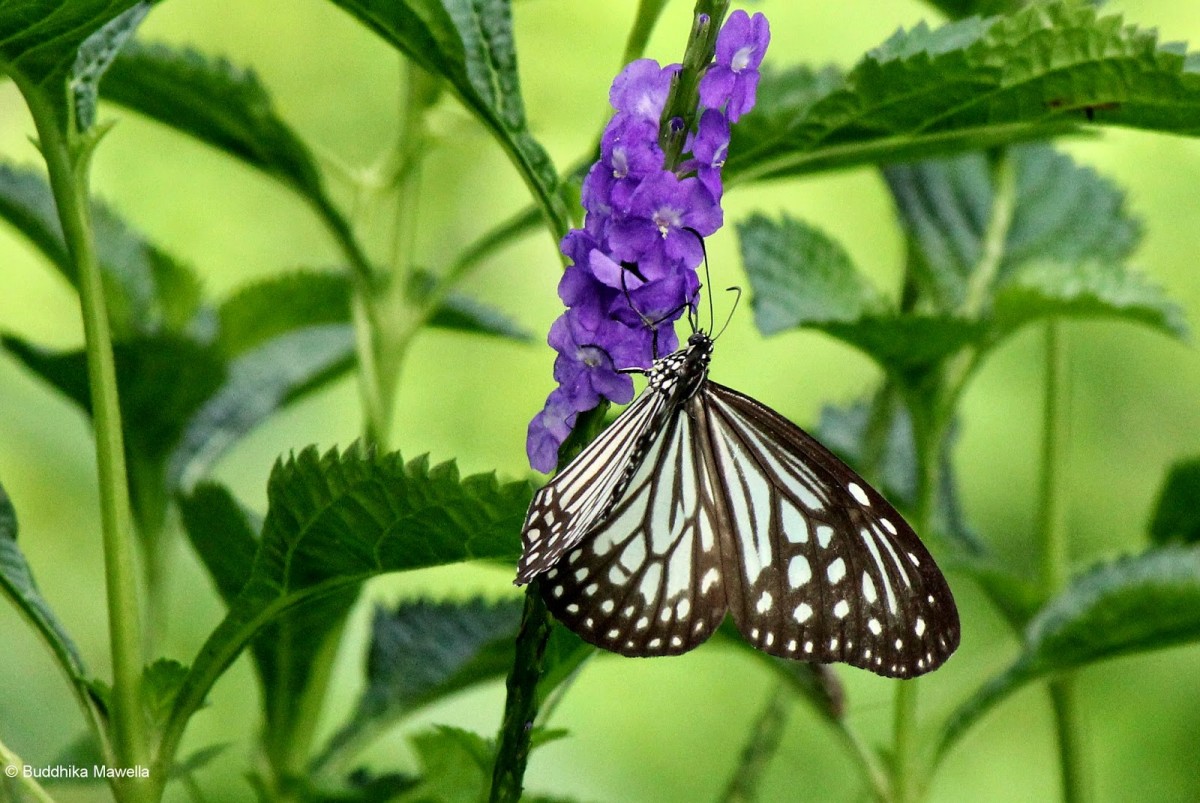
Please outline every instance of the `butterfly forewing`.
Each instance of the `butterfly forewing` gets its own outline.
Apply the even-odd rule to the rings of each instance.
[[[955,650],[959,640],[959,620],[950,590],[926,549],[896,510],[875,490],[807,433],[761,403],[716,383],[706,382],[692,404],[703,408],[714,484],[721,490],[723,575],[741,577],[736,594],[730,581],[729,605],[739,630],[758,648],[779,656],[821,662],[843,661],[887,676],[910,677],[936,668]]]
[[[722,580],[711,480],[696,452],[697,437],[693,420],[678,408],[648,448],[647,454],[606,519],[564,555],[543,580],[543,594],[552,613],[587,641],[615,652],[635,656],[671,655],[686,652],[708,638],[723,619],[728,606]]]
[[[579,454],[563,472],[537,491],[529,508],[522,532],[523,550],[516,582],[522,585],[553,566],[561,555],[581,538],[591,526],[603,517],[643,455],[663,407],[664,397],[660,393],[644,392],[622,414]]]

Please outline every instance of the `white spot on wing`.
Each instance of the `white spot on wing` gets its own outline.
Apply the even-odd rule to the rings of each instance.
[[[846,599],[841,600],[834,606],[833,611],[834,615],[839,619],[844,619],[849,614],[850,606]]]
[[[802,603],[794,609],[794,617],[798,623],[802,624],[809,620],[813,613],[812,607],[806,603]]]
[[[845,563],[843,559],[839,557],[832,562],[827,568],[827,576],[830,583],[836,585],[845,577],[846,571]]]
[[[711,567],[704,575],[701,580],[701,593],[705,594],[720,580],[720,575],[717,568]]]
[[[757,602],[756,607],[757,612],[761,614],[771,610],[773,604],[773,600],[771,595],[768,591],[764,591]]]
[[[833,528],[826,525],[819,525],[816,530],[816,534],[817,540],[821,548],[827,548],[834,534]]]
[[[793,589],[801,587],[811,579],[811,568],[807,559],[802,555],[796,555],[790,559],[788,569],[788,576],[789,582]]]
[[[847,487],[853,497],[862,505],[868,507],[870,506],[870,499],[862,487],[855,482],[850,482]]]

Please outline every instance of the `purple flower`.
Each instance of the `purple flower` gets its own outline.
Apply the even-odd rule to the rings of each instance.
[[[549,330],[548,343],[557,352],[553,374],[558,385],[528,427],[527,450],[532,467],[547,473],[555,468],[559,446],[567,438],[579,414],[607,399],[621,405],[633,399],[633,381],[625,369],[649,367],[653,359],[679,346],[672,324],[696,301],[700,283],[696,271],[703,258],[702,238],[713,234],[723,223],[721,174],[730,141],[730,122],[753,107],[759,67],[769,35],[764,16],[735,12],[718,35],[715,61],[700,83],[702,112],[693,130],[687,130],[684,116],[661,120],[677,65],[661,66],[649,58],[630,63],[614,80],[609,98],[616,112],[604,131],[599,158],[584,179],[580,198],[586,214],[583,228],[570,231],[562,240],[561,249],[571,262],[559,282],[558,292],[567,309]],[[685,147],[678,164],[667,164],[658,137],[663,125],[675,143],[682,134]]]
[[[762,13],[757,13],[751,18],[743,9],[732,12],[718,36],[714,64],[709,67],[699,86],[700,102],[705,108],[716,109],[723,107],[730,122],[735,122],[752,108],[755,102],[760,67],[770,36],[768,21]]]

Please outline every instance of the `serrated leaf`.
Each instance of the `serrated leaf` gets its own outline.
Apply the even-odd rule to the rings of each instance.
[[[1172,465],[1162,486],[1149,527],[1149,533],[1153,542],[1159,545],[1174,543],[1193,544],[1200,543],[1200,458],[1192,458]]]
[[[92,719],[91,725],[98,729],[102,726],[104,704],[94,691],[88,670],[81,655],[69,634],[38,588],[29,565],[17,544],[18,524],[15,510],[4,488],[0,484],[0,590],[32,627],[49,650],[70,684],[81,706]],[[91,737],[94,746],[95,735],[94,731]]]
[[[532,493],[527,482],[500,485],[492,474],[461,478],[452,462],[431,467],[424,457],[405,464],[398,454],[381,455],[354,447],[342,453],[334,449],[321,456],[311,447],[284,463],[277,464],[268,486],[269,507],[261,541],[248,581],[197,657],[174,715],[180,723],[201,703],[210,686],[256,634],[290,610],[304,611],[304,603],[324,598],[354,595],[362,582],[375,575],[475,559],[505,559],[515,561],[520,551],[518,532]]]
[[[69,116],[66,79],[76,61],[81,45],[97,31],[130,8],[139,4],[138,0],[74,0],[66,4],[60,0],[23,0],[0,5],[0,71],[12,76],[31,104],[30,92],[37,92],[43,102],[51,105],[60,128],[65,132]]]
[[[737,225],[742,261],[751,283],[753,295],[751,301],[759,330],[768,335],[799,326],[856,320],[879,305],[875,292],[857,271],[842,247],[818,229],[785,215],[778,224],[762,215],[754,215]]]
[[[252,70],[242,70],[223,59],[213,59],[193,50],[135,41],[128,43],[110,67],[99,87],[102,97],[132,109],[224,151],[283,182],[326,211],[332,213],[318,168],[306,145],[274,110],[271,98]]]
[[[1200,78],[1177,48],[1158,44],[1155,32],[1124,25],[1119,16],[1103,16],[1085,3],[1032,4],[1008,16],[954,22],[933,31],[924,24],[895,34],[885,45],[867,54],[842,80],[818,91],[792,92],[785,85],[797,79],[797,73],[764,75],[758,107],[735,126],[725,173],[728,181],[787,176],[857,164],[913,160],[954,151],[977,150],[1069,132],[1086,122],[1189,135],[1200,133]]]
[[[996,289],[994,315],[998,326],[1003,330],[1014,329],[1030,321],[1050,317],[1073,317],[1119,319],[1142,324],[1181,340],[1188,340],[1189,330],[1182,308],[1168,298],[1162,288],[1152,283],[1143,275],[1109,263],[1090,261],[1069,266],[1040,261],[1021,267]]]
[[[445,78],[459,99],[499,139],[552,223],[557,235],[565,234],[568,216],[556,190],[559,179],[547,154],[529,132],[521,96],[509,0],[333,0],[426,71]]]
[[[91,211],[97,254],[105,284],[107,306],[114,337],[119,340],[166,331],[183,332],[187,327],[199,325],[196,319],[200,309],[200,283],[191,270],[129,228],[115,212],[103,203],[93,201]],[[34,170],[0,164],[0,215],[25,236],[73,286],[77,286],[74,264],[67,250],[53,197],[46,179]]]
[[[1044,261],[1071,267],[1089,261],[1123,265],[1140,240],[1140,224],[1126,211],[1124,194],[1111,182],[1046,145],[1018,146],[1009,151],[1015,183],[1012,218],[997,275],[1002,281],[1033,261]],[[883,170],[910,241],[916,248],[917,277],[943,310],[960,307],[970,278],[982,261],[986,229],[992,212],[993,188],[988,162],[982,154],[970,154],[922,162],[888,166]]]
[[[1200,547],[1163,547],[1097,567],[1074,579],[1061,593],[1047,603],[1028,624],[1021,654],[1007,669],[987,683],[955,712],[944,729],[939,750],[944,753],[978,718],[1022,686],[1042,678],[1111,658],[1200,641]]]

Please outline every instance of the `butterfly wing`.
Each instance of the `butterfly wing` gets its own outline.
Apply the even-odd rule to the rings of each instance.
[[[649,388],[641,394],[559,474],[535,493],[522,528],[523,549],[516,580],[516,585],[523,585],[555,564],[564,551],[570,548],[605,514],[644,455],[649,436],[665,405],[664,395]]]
[[[727,610],[716,527],[718,513],[710,476],[696,450],[701,447],[699,425],[688,412],[692,404],[673,402],[667,418],[610,514],[561,558],[543,579],[542,593],[553,615],[591,644],[629,656],[671,655],[686,652],[707,639],[722,621]]]
[[[891,504],[816,440],[773,410],[738,392],[709,380],[692,402],[703,408],[704,450],[711,487],[718,488],[721,551],[730,607],[739,630],[758,648],[781,657],[824,663],[841,661],[890,677],[912,677],[940,666],[959,644],[960,626],[951,591],[925,547]]]

